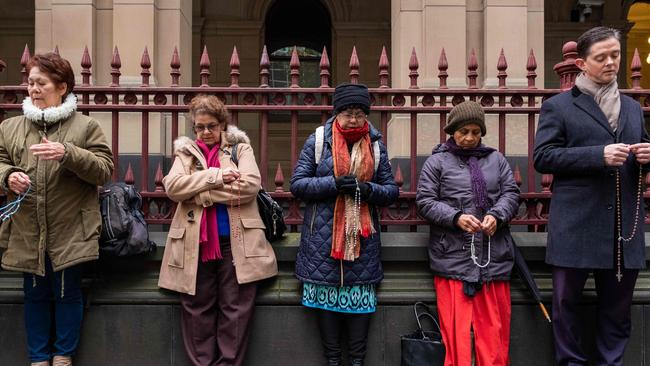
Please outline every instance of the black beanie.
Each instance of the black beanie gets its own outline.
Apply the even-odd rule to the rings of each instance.
[[[370,111],[370,95],[367,86],[362,84],[355,84],[345,83],[337,86],[335,89],[332,100],[333,112],[336,115],[350,106],[357,106],[363,110],[367,115]]]
[[[450,135],[453,135],[455,131],[468,124],[475,123],[480,127],[482,135],[484,137],[486,133],[486,129],[484,111],[481,105],[474,101],[465,101],[453,107],[447,119],[447,124],[444,129],[444,132]]]

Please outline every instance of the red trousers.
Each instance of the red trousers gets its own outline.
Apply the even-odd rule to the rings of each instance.
[[[446,349],[445,366],[471,366],[472,350],[470,330],[473,329],[476,354],[476,366],[504,366],[510,364],[509,355],[510,326],[511,312],[510,287],[509,281],[494,281],[486,283],[473,297],[469,297],[464,294],[462,281],[449,279],[435,276],[434,281],[437,297],[437,304],[443,340]]]

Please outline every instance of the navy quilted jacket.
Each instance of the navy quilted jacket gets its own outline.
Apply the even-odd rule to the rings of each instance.
[[[343,285],[373,284],[382,281],[383,275],[380,254],[379,214],[376,206],[388,206],[398,198],[398,192],[388,159],[386,148],[382,141],[380,132],[370,125],[370,137],[373,142],[379,139],[380,153],[380,164],[371,182],[372,192],[367,201],[370,205],[370,210],[377,233],[367,238],[361,238],[361,246],[360,257],[353,262],[336,260],[330,257],[332,235],[333,213],[337,192],[334,177],[331,147],[333,118],[330,118],[325,125],[323,150],[319,164],[315,164],[315,133],[306,140],[292,177],[290,189],[293,195],[306,202],[305,212],[301,235],[301,241],[296,260],[296,277],[303,282],[340,285],[343,276]]]

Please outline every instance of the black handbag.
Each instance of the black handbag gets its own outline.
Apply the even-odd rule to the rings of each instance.
[[[414,310],[418,328],[413,332],[409,334],[401,336],[401,366],[443,366],[445,359],[445,348],[442,342],[440,327],[436,317],[429,312],[429,307],[425,304],[421,302],[414,303]],[[421,317],[427,317],[436,325],[437,329],[431,330],[423,330],[420,321]],[[418,311],[418,305],[426,310],[420,312]]]
[[[283,208],[261,187],[256,198],[260,216],[266,228],[264,231],[266,239],[270,242],[276,241],[282,239],[283,235],[286,230],[286,226],[283,215]],[[237,143],[232,148],[231,159],[235,165],[238,165],[237,150]]]

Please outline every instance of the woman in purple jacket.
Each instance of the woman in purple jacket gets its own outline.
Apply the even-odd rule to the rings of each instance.
[[[442,335],[446,350],[445,366],[471,364],[471,346],[470,329],[474,331],[476,355],[476,365],[509,365],[510,317],[511,313],[509,276],[513,265],[514,246],[507,223],[515,216],[519,202],[519,191],[508,163],[502,154],[482,144],[481,139],[486,133],[484,111],[479,103],[467,101],[454,107],[450,113],[445,132],[453,136],[436,147],[422,169],[416,198],[419,214],[430,222],[429,259],[434,278]]]

